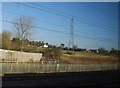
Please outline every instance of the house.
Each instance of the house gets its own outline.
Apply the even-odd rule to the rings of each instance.
[[[91,49],[87,48],[86,47],[85,52],[91,52]]]
[[[48,48],[48,44],[47,46],[46,42],[43,46],[44,48]]]

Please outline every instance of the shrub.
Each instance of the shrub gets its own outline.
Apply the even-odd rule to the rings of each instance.
[[[51,59],[55,59],[56,60],[60,59],[60,58],[62,55],[62,51],[60,49],[53,47],[55,48],[45,48],[44,51],[43,55],[48,58]]]

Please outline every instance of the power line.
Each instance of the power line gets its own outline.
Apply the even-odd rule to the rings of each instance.
[[[96,24],[91,23],[83,21],[84,23],[95,26],[95,27],[105,29],[104,27],[96,25]],[[116,31],[111,30],[107,28],[106,27],[106,31],[109,31],[117,33]],[[76,19],[75,17],[75,20],[80,21],[80,19]]]
[[[20,16],[31,17],[29,16],[28,16],[20,14],[14,12],[9,10],[3,9],[4,12],[10,13]],[[88,35],[86,36],[91,35],[93,36],[91,37],[99,37],[97,36],[92,34],[84,33]],[[59,27],[57,26],[64,27],[60,25],[56,25],[52,23],[52,24],[53,25]],[[81,31],[76,31],[77,34],[78,32],[81,33]],[[104,39],[110,40],[109,39],[104,37]],[[41,19],[34,19],[38,21]],[[51,23],[50,23],[46,21],[47,23],[51,24]],[[66,27],[65,29],[70,29]],[[102,36],[101,38],[103,38]]]
[[[37,9],[35,10],[40,10],[53,14],[63,17],[67,18],[71,18],[70,17],[56,13],[46,10],[44,10],[40,8],[32,6],[25,4],[17,2],[13,2],[20,5],[26,6],[30,8]]]
[[[42,20],[38,18],[32,18],[35,19],[37,21],[43,21],[48,24],[55,25],[53,26],[59,27],[57,26],[62,27],[67,29],[69,28],[62,26],[64,25],[60,25],[46,21]],[[13,14],[20,16],[31,17],[26,15],[16,13],[16,12],[4,9],[3,8],[3,12],[5,12]]]
[[[77,18],[81,20],[83,19],[84,21],[88,21],[88,22],[83,22],[90,25],[93,24],[94,26],[99,26],[99,28],[104,28],[102,26],[105,26],[110,28],[115,28],[115,27],[113,27],[109,25],[101,24],[101,23],[97,23],[98,22],[90,21],[91,20],[85,19],[85,18],[77,17],[77,16],[74,16],[74,18]],[[57,10],[46,7],[45,6],[41,6],[42,5],[34,4],[33,2],[32,4],[40,7],[46,8],[52,10],[52,11],[58,12],[58,13],[61,13],[66,15],[70,15],[71,16],[71,14],[65,13],[65,12],[57,11]],[[112,31],[112,33],[117,33],[118,31],[113,31],[113,30],[110,30],[110,31]],[[96,25],[96,24],[99,24],[99,25]],[[102,25],[101,27],[100,25]],[[103,33],[106,34],[106,33]],[[93,22],[91,23],[91,22]],[[31,3],[30,3],[31,4]],[[90,23],[89,22],[90,22]],[[94,24],[93,23],[94,23]],[[117,28],[116,28],[117,29]],[[109,29],[108,29],[109,30]],[[119,33],[120,33],[120,32]]]
[[[102,12],[103,13],[112,17],[114,17],[112,14],[107,12],[102,9],[96,7],[92,5],[86,3],[84,4],[92,8]]]
[[[62,31],[59,31],[51,29],[44,28],[35,26],[30,26],[33,28],[35,28],[45,30],[56,32],[59,33],[68,34],[70,34]],[[10,23],[20,25],[18,23],[10,21],[4,20],[0,20],[0,21]],[[25,25],[23,26],[27,26],[29,25]]]
[[[46,10],[44,10],[40,8],[29,5],[27,5],[22,3],[14,2],[16,3],[20,5],[21,5],[31,8],[38,10],[41,10],[52,14],[66,18],[70,18],[70,16],[65,16],[67,15],[60,14]],[[114,31],[108,28],[105,28],[99,25],[88,22],[82,21],[83,23],[87,24],[98,27],[98,28],[102,28],[109,31],[113,32],[117,32],[115,31]],[[81,19],[75,18],[74,19],[81,22]]]
[[[97,24],[111,28],[115,28],[113,26],[109,25],[102,24],[91,20],[89,20],[85,18],[79,17],[72,15],[73,16],[76,18],[78,18],[82,20],[82,19],[91,23],[91,22]],[[53,11],[57,12],[62,13],[61,17],[63,15],[67,17],[69,15],[70,15],[69,18],[71,17],[71,14],[70,14],[60,11],[55,10],[55,9],[44,6],[42,6],[32,3],[33,4],[37,6],[45,8],[50,9]],[[89,4],[87,5],[92,7],[93,8],[97,8],[95,9],[102,10],[104,13],[105,11],[104,10],[90,5]],[[110,13],[106,13],[109,15],[110,15]],[[31,4],[31,2],[26,2],[29,3]],[[57,15],[61,16],[58,14],[57,14]],[[16,3],[18,4],[17,1]],[[11,1],[13,0],[9,0]],[[20,4],[20,3],[19,2],[19,4]],[[46,9],[46,11],[47,11],[47,10]],[[50,10],[50,12],[51,12],[51,11]]]
[[[33,28],[44,30],[55,32],[69,35],[69,33],[61,31],[59,31],[51,29],[43,28],[42,27],[30,26]],[[110,42],[110,43],[114,41],[112,40],[113,41],[109,40],[101,39],[94,38],[87,36],[75,34],[75,36],[80,36],[86,38],[93,39],[94,40],[101,41]],[[0,21],[8,23],[20,25],[18,23],[10,21],[4,20],[0,20]],[[26,26],[28,26],[27,24]]]
[[[74,18],[77,18],[83,20],[94,23],[99,25],[105,26],[110,28],[115,28],[109,25],[102,24],[94,21],[91,21],[87,19],[86,18],[78,17],[79,16],[72,15],[61,11],[57,11],[58,10],[52,9],[52,8],[49,8],[45,6],[42,6],[37,4],[32,3],[34,5],[41,7],[52,10],[52,11],[58,12],[58,13],[61,13],[66,15],[74,16]],[[29,3],[29,2],[28,2]],[[31,4],[31,3],[30,4]]]
[[[14,12],[9,10],[3,9],[4,12],[10,13],[20,16],[31,17],[29,16],[28,16],[20,14]],[[62,27],[64,26],[58,25],[56,25],[52,23],[50,23],[46,21],[48,24],[51,24],[58,27],[58,26]],[[98,37],[96,35],[85,33],[85,34],[95,36],[93,37]],[[39,19],[37,19],[33,18],[37,21],[41,20]],[[65,29],[69,29],[70,28],[64,27]],[[81,31],[76,31],[78,34],[78,32],[81,33]],[[105,40],[105,37],[104,38]]]

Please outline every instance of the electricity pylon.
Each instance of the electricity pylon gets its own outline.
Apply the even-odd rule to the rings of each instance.
[[[71,21],[70,31],[69,42],[68,47],[74,49],[74,35],[73,26],[74,28],[73,23],[73,18],[72,16]]]

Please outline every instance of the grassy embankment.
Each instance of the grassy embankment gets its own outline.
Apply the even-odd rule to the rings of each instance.
[[[60,64],[82,64],[86,65],[93,64],[99,65],[100,64],[118,64],[118,59],[120,59],[116,56],[111,54],[101,54],[90,52],[85,52],[73,51],[75,52],[68,50],[61,50],[63,54],[61,55],[60,53],[61,60],[60,58],[59,62],[60,60]],[[57,50],[54,50],[54,53],[51,53],[51,51],[46,51],[48,55],[51,54],[53,54],[56,58],[59,54],[55,54],[60,52],[57,52]],[[44,51],[45,52],[44,48],[39,49],[41,50],[42,53]],[[43,60],[44,62],[44,59]]]
[[[104,55],[91,52],[80,52],[74,51],[76,52],[70,51],[63,51],[64,53],[68,52],[75,53],[71,55],[69,54],[63,54],[60,60],[60,63],[71,64],[87,64],[85,65],[90,64],[97,64],[95,65],[102,64],[118,64],[118,59],[120,59],[116,56],[110,55]]]

